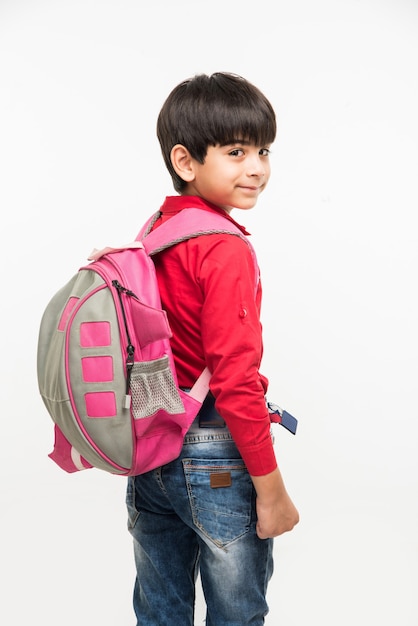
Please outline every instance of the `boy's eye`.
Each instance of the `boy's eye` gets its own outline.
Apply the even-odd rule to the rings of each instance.
[[[240,148],[235,148],[232,150],[230,150],[228,154],[231,156],[239,157],[244,155],[244,149]],[[270,150],[267,148],[261,148],[259,151],[259,155],[263,157],[266,157],[270,155]]]

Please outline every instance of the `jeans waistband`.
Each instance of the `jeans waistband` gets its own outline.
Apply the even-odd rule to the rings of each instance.
[[[184,439],[184,443],[220,442],[223,441],[232,441],[232,436],[225,422],[215,408],[215,400],[213,395],[209,392],[206,397],[198,414],[192,423]],[[190,391],[185,388],[184,391]]]
[[[194,420],[184,438],[184,443],[196,443],[209,442],[232,441],[232,436],[226,424],[222,428],[216,427],[201,427],[199,421],[199,414]]]

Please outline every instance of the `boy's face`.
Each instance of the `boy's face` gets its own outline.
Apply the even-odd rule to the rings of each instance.
[[[192,158],[192,167],[195,178],[188,183],[186,191],[187,195],[197,195],[229,212],[234,208],[245,209],[250,209],[254,207],[260,193],[266,188],[270,175],[269,146],[262,147],[253,145],[243,141],[238,141],[233,144],[225,146],[209,146],[203,165]]]

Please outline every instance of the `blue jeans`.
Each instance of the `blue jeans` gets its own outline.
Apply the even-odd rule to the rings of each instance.
[[[256,535],[255,494],[251,479],[227,428],[200,428],[196,419],[185,438],[181,455],[178,459],[160,468],[128,480],[127,494],[128,526],[134,540],[134,551],[137,574],[134,590],[134,607],[138,626],[194,626],[195,583],[199,570],[207,609],[206,626],[261,626],[268,611],[266,596],[267,586],[273,571],[273,539],[261,540]]]

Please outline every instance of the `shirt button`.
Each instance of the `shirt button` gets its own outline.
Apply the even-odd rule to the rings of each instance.
[[[244,308],[242,308],[239,313],[239,315],[241,318],[245,318],[247,315],[247,310]]]

